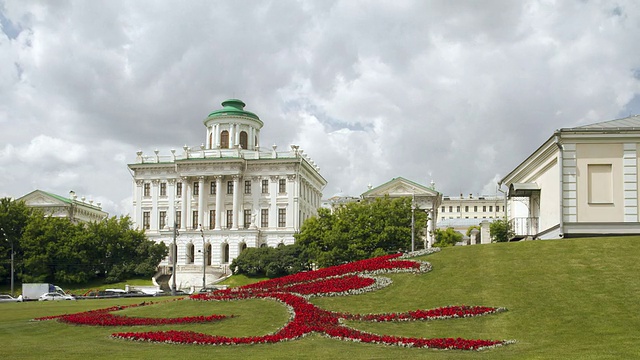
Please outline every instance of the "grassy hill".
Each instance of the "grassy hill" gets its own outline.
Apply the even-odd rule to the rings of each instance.
[[[457,337],[487,339],[516,339],[516,344],[480,352],[470,352],[399,348],[389,346],[353,343],[330,339],[317,335],[279,344],[218,347],[139,343],[112,339],[108,336],[115,331],[131,331],[130,328],[105,328],[67,325],[55,322],[29,322],[34,317],[74,312],[140,301],[135,299],[100,300],[48,303],[0,304],[0,358],[51,358],[55,359],[96,358],[164,358],[193,357],[282,359],[376,359],[628,359],[640,357],[640,237],[621,237],[521,242],[450,248],[422,258],[433,263],[433,272],[419,275],[403,274],[387,275],[395,281],[390,287],[364,295],[314,299],[313,303],[325,309],[357,313],[397,312],[450,305],[505,306],[509,312],[475,318],[419,322],[385,323],[349,322],[350,326],[377,333],[419,337]],[[272,332],[286,322],[288,315],[283,305],[266,300],[246,300],[234,302],[173,302],[129,311],[130,316],[166,316],[207,315],[213,313],[240,315],[220,323],[176,326],[169,327],[232,336],[258,335]],[[142,327],[135,330],[159,329]]]

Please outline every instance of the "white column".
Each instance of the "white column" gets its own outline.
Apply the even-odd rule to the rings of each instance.
[[[221,221],[223,208],[222,191],[223,191],[222,186],[222,182],[223,176],[215,176],[216,184],[216,201],[215,226],[215,230],[221,230]]]
[[[269,204],[269,228],[277,228],[277,218],[278,214],[277,201],[278,190],[279,184],[278,180],[279,180],[278,176],[270,176],[270,188],[269,195],[270,199]]]
[[[204,198],[205,190],[204,183],[205,185],[205,180],[204,176],[201,176],[197,179],[199,179],[199,183],[198,204],[198,225],[202,225],[203,229],[205,224],[204,221],[205,202]]]
[[[159,230],[158,211],[158,194],[159,180],[155,178],[152,182],[151,194],[152,198],[152,207],[150,217],[150,230]]]
[[[134,219],[137,227],[140,229],[142,228],[142,192],[143,194],[142,187],[145,181],[141,180],[135,180],[135,194],[136,204],[134,208],[135,213],[134,214]]]
[[[167,212],[167,226],[173,229],[175,220],[175,179],[168,179],[168,204],[169,204]]]
[[[428,220],[427,225],[427,248],[431,248],[431,247],[433,243],[433,234],[432,236],[433,228],[433,215],[434,215],[432,211],[427,211]]]
[[[219,147],[220,143],[219,128],[219,124],[214,124],[213,129],[213,144],[212,146],[214,149]]]
[[[232,230],[238,230],[238,212],[240,207],[239,205],[240,199],[239,195],[240,191],[239,186],[240,175],[233,175],[233,203],[232,207],[233,211],[232,218]]]
[[[286,188],[287,192],[287,204],[288,202],[287,210],[287,214],[286,218],[287,227],[292,228],[295,230],[299,230],[299,221],[300,201],[298,192],[298,182],[295,174],[287,176],[287,184]]]
[[[188,177],[182,177],[182,185],[181,192],[182,190],[181,199],[181,224],[180,228],[183,230],[186,229],[187,225],[187,203],[188,199],[187,195],[188,191]]]
[[[230,124],[229,137],[229,148],[234,148],[235,136],[235,124]]]

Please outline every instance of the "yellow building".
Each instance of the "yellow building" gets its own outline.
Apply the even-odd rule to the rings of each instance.
[[[498,185],[507,187],[508,201],[507,215],[517,238],[538,238],[542,239],[599,235],[640,234],[640,224],[638,220],[638,194],[639,186],[637,174],[640,142],[640,115],[572,128],[560,128],[541,146],[500,181]]]

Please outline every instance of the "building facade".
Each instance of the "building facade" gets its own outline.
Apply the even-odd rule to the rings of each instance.
[[[103,211],[100,203],[96,203],[92,200],[88,200],[84,197],[78,198],[74,191],[70,191],[69,197],[65,197],[40,190],[36,190],[16,200],[24,202],[26,206],[42,211],[47,216],[63,218],[67,218],[76,223],[98,222],[103,220],[108,217],[108,213]]]
[[[434,183],[430,188],[401,177],[397,177],[383,184],[364,192],[361,196],[362,200],[374,199],[387,196],[393,198],[404,197],[408,197],[412,198],[412,211],[422,211],[426,212],[428,217],[427,226],[424,232],[426,236],[420,240],[425,248],[431,247],[434,242],[433,234],[435,221],[438,216],[438,209],[442,200],[442,195],[434,189]]]
[[[171,155],[160,155],[158,149],[149,157],[138,151],[135,163],[128,165],[134,176],[134,221],[139,228],[143,228],[150,239],[167,244],[171,250],[169,256],[160,266],[171,272],[175,261],[174,279],[179,288],[205,285],[216,278],[229,271],[228,265],[245,247],[275,246],[294,243],[294,235],[305,220],[317,213],[326,181],[313,161],[296,144],[279,152],[276,145],[265,149],[260,146],[260,131],[264,124],[256,114],[244,110],[245,105],[241,100],[232,99],[222,102],[223,108],[212,112],[203,122],[205,127],[204,144],[193,148],[185,146],[178,152],[171,150]]]
[[[452,228],[464,236],[462,244],[485,244],[491,242],[488,228],[491,222],[497,219],[504,219],[505,213],[505,197],[493,195],[483,195],[475,196],[471,194],[467,197],[460,193],[460,197],[444,195],[436,228],[444,230],[448,228]],[[480,226],[480,233],[472,239],[471,237],[467,238],[467,230],[473,226]]]
[[[559,129],[541,146],[499,182],[499,186],[506,186],[508,193],[508,204],[507,215],[517,238],[526,237],[544,239],[599,235],[640,234],[640,223],[638,217],[640,183],[637,176],[639,161],[638,155],[640,148],[640,115],[572,128]]]

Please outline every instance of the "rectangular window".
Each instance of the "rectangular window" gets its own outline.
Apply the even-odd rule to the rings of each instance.
[[[233,194],[233,181],[228,181],[227,184],[227,194]]]
[[[442,207],[441,211],[444,213],[445,212],[445,208],[447,207],[443,206]]]
[[[282,194],[286,193],[286,179],[279,179],[279,184],[278,191],[281,195]]]
[[[456,208],[456,212],[459,213],[460,213],[460,206],[457,206]]]
[[[613,192],[612,169],[612,164],[587,164],[588,180],[588,202],[591,204],[609,204],[613,203]]]
[[[245,182],[244,191],[245,194],[251,194],[251,182],[250,180],[246,180]]]
[[[181,211],[176,211],[175,216],[175,220],[176,226],[177,228],[181,228],[181,222],[182,220],[181,215]]]
[[[251,210],[245,209],[244,212],[244,228],[249,228],[249,227],[251,224]]]
[[[478,206],[474,206],[474,212],[477,212],[478,210]]]
[[[180,182],[179,181],[176,185],[176,196],[181,197],[182,195],[182,183]]]
[[[453,212],[453,206],[449,206],[449,212]]]
[[[268,227],[268,223],[269,211],[268,209],[261,209],[261,227]]]
[[[210,184],[210,194],[212,195],[216,194],[217,186],[216,181],[212,181]]]
[[[279,208],[278,211],[278,227],[286,227],[286,209],[284,208]]]
[[[268,194],[269,192],[269,184],[268,180],[262,180],[261,185],[261,190],[262,194]]]
[[[493,206],[489,206],[489,212],[493,212]]]
[[[161,184],[160,182],[160,196],[166,196],[166,183],[162,182]]]
[[[143,227],[146,231],[146,229],[150,229],[150,212],[146,211],[144,212],[143,213]]]
[[[216,228],[215,227],[215,210],[210,210],[209,228],[212,229]]]
[[[465,206],[465,212],[469,212],[469,206]]]
[[[499,212],[500,210],[499,211],[500,207],[498,206],[496,206],[496,212]]]
[[[159,214],[159,227],[160,229],[164,229],[166,225],[166,211],[160,211]]]
[[[199,182],[194,182],[193,185],[193,194],[194,196],[199,195]]]
[[[150,195],[150,183],[144,183],[143,188],[143,196],[145,197],[149,197]]]
[[[192,227],[193,229],[197,229],[199,228],[198,217],[198,212],[199,211],[195,210],[192,213]]]
[[[233,210],[227,210],[227,228],[231,228],[233,224]]]
[[[483,206],[482,211],[485,212],[486,212],[486,206]],[[491,209],[490,210],[491,212]]]

